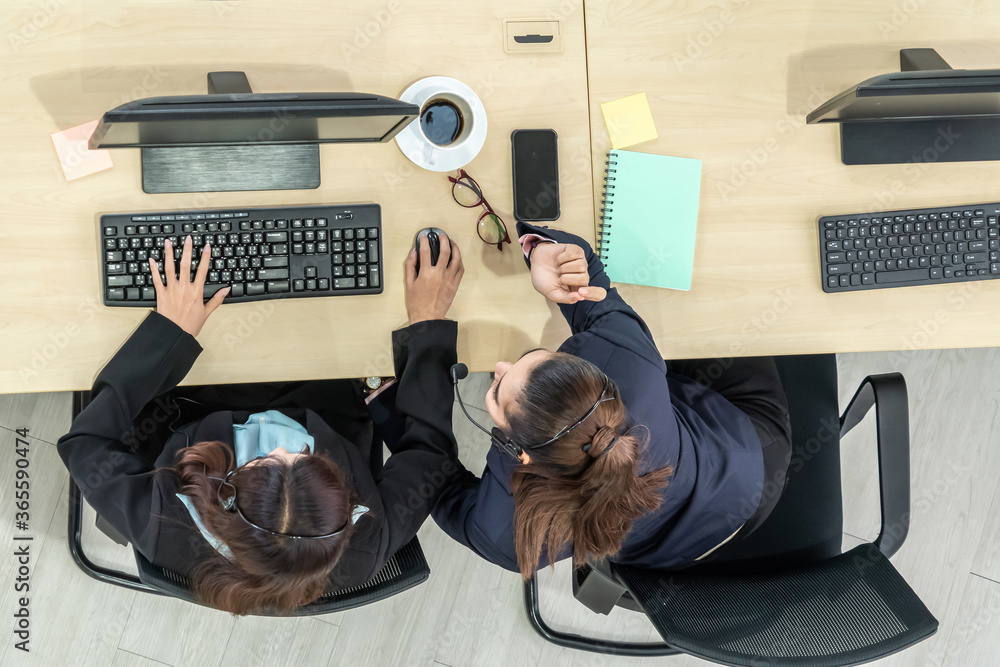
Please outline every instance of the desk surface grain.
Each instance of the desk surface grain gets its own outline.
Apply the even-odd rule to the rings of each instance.
[[[414,81],[430,75],[452,76],[472,86],[486,106],[489,128],[485,148],[467,168],[513,232],[509,135],[514,128],[551,127],[558,132],[563,157],[561,226],[593,239],[591,166],[583,8],[581,1],[538,3],[527,0],[455,8],[447,3],[387,1],[330,4],[313,2],[19,2],[0,19],[0,83],[6,100],[0,113],[0,141],[6,152],[0,167],[0,199],[4,208],[0,231],[0,393],[84,389],[147,312],[143,309],[107,308],[100,304],[98,218],[102,212],[372,201],[382,205],[386,288],[381,296],[306,299],[227,305],[214,314],[198,339],[205,349],[185,383],[216,383],[392,374],[390,332],[405,323],[401,267],[416,231],[429,225],[444,228],[460,243],[468,269],[451,315],[462,322],[458,356],[478,371],[540,344],[556,346],[568,332],[557,311],[533,291],[517,245],[500,252],[477,239],[476,213],[453,203],[446,175],[415,168],[394,145],[322,145],[322,186],[312,191],[147,195],[140,189],[139,150],[113,150],[114,169],[69,182],[62,176],[49,134],[95,119],[117,104],[144,97],[205,92],[208,70],[243,70],[258,92],[361,91],[396,97]],[[506,55],[502,43],[503,18],[561,18],[565,51],[554,55]]]
[[[932,150],[924,163],[846,167],[839,159],[839,127],[805,125],[806,114],[829,98],[872,76],[899,70],[899,48],[934,47],[955,68],[1000,68],[995,31],[1000,22],[1000,5],[993,3],[938,3],[849,0],[830,2],[791,0],[702,0],[664,1],[588,0],[586,7],[595,189],[599,206],[605,160],[610,143],[599,104],[645,90],[659,135],[658,139],[626,149],[702,159],[703,171],[693,282],[689,293],[621,285],[623,297],[646,319],[664,356],[678,358],[988,346],[1000,345],[1000,280],[826,295],[821,288],[817,223],[819,215],[1000,201],[1000,162],[946,163]]]

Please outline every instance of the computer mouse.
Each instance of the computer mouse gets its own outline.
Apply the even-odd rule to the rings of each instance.
[[[414,249],[418,250],[417,269],[419,272],[419,240],[421,236],[426,236],[429,247],[431,259],[431,266],[436,265],[440,254],[440,235],[448,236],[444,230],[434,227],[430,227],[419,230],[414,239]]]

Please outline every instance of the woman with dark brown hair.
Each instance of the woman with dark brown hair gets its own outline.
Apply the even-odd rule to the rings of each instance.
[[[190,578],[194,592],[204,604],[234,613],[288,612],[315,600],[326,590],[360,585],[378,573],[389,557],[413,538],[443,486],[427,484],[455,469],[456,446],[451,430],[451,405],[427,407],[421,383],[434,379],[434,370],[409,363],[405,359],[437,360],[443,370],[455,361],[457,324],[445,318],[464,271],[457,245],[442,250],[443,262],[415,273],[413,255],[406,261],[405,300],[410,326],[393,333],[394,348],[398,350],[396,408],[408,417],[404,434],[395,440],[385,465],[360,393],[347,381],[328,381],[176,388],[202,351],[195,339],[211,313],[221,304],[229,289],[221,290],[205,303],[202,296],[211,249],[206,245],[195,278],[191,278],[192,243],[186,238],[177,271],[171,244],[164,244],[165,276],[151,259],[157,305],[101,371],[91,392],[92,398],[57,444],[60,455],[93,509],[154,564]],[[440,371],[440,380],[447,383],[447,370]]]
[[[431,515],[446,532],[488,560],[528,576],[551,561],[572,556],[576,564],[601,559],[647,567],[677,568],[720,555],[720,548],[751,533],[766,519],[780,496],[790,453],[790,429],[784,396],[773,358],[665,363],[645,323],[611,286],[599,257],[582,238],[567,233],[520,222],[517,227],[534,288],[559,306],[573,334],[555,351],[532,349],[514,363],[499,362],[485,404],[495,426],[490,433],[492,444],[481,479],[464,468],[436,503]]]

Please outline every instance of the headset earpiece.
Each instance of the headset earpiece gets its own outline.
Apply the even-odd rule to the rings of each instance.
[[[492,444],[501,451],[519,460],[523,451],[521,447],[505,436],[499,428],[494,427],[491,431],[491,436]]]

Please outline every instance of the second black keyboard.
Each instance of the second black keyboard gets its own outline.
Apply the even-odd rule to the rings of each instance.
[[[828,216],[819,218],[820,253],[824,292],[840,292],[928,284],[947,283],[1000,278],[1000,202],[967,206],[939,207],[875,213]]]
[[[108,306],[154,307],[156,298],[148,258],[156,260],[162,275],[164,240],[172,241],[177,268],[186,236],[193,239],[192,276],[197,267],[203,245],[211,244],[211,260],[204,292],[206,299],[225,286],[233,286],[226,303],[284,298],[379,294],[383,291],[380,206],[370,203],[351,205],[249,208],[109,214],[101,215],[102,281],[103,303]]]

